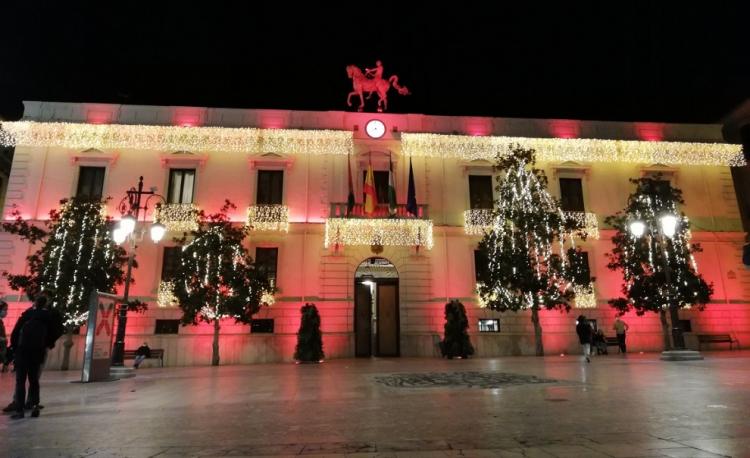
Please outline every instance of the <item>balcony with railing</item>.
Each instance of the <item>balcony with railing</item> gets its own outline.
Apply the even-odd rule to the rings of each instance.
[[[198,229],[198,209],[196,205],[191,203],[168,203],[160,206],[155,209],[154,214],[155,220],[163,224],[171,232],[189,232]]]
[[[254,231],[273,231],[288,232],[289,226],[289,210],[286,205],[268,204],[260,204],[262,205],[249,206],[247,214],[247,225]]]
[[[484,233],[491,230],[493,225],[492,214],[492,209],[472,209],[464,211],[464,229],[466,234],[471,235],[484,235]],[[587,212],[564,212],[565,217],[576,221],[582,228],[578,232],[587,237],[595,239],[599,239],[598,220],[596,214]]]
[[[329,217],[326,221],[325,234],[325,246],[363,245],[378,246],[411,246],[432,248],[433,242],[433,222],[428,218],[428,205],[418,205],[416,217],[408,212],[404,204],[397,205],[395,213],[391,215],[387,204],[377,205],[374,212],[370,214],[364,213],[364,204],[355,204],[351,212],[347,212],[347,203],[331,203]]]

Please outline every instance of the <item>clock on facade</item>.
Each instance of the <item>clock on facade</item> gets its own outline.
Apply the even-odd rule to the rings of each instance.
[[[385,125],[381,120],[374,119],[367,122],[366,127],[366,132],[369,137],[374,138],[381,138],[385,133],[386,129]]]

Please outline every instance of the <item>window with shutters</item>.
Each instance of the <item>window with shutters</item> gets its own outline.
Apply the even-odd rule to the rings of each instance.
[[[283,170],[259,170],[258,175],[256,199],[256,204],[261,205],[282,204],[283,194]]]
[[[102,198],[105,172],[105,167],[99,167],[81,166],[79,169],[79,174],[76,197],[92,199],[98,200]]]

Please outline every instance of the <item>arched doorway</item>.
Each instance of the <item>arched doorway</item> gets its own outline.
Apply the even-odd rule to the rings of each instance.
[[[373,257],[362,262],[355,271],[355,304],[354,311],[355,353],[356,357],[384,356],[400,356],[399,281],[398,273],[395,267],[389,260],[379,257]]]

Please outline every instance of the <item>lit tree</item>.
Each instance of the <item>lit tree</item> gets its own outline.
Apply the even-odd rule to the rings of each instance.
[[[637,189],[629,196],[625,209],[605,219],[606,223],[617,231],[612,238],[613,249],[608,255],[608,269],[621,271],[623,276],[622,297],[610,300],[610,305],[623,313],[633,309],[639,316],[649,312],[658,313],[662,326],[665,350],[671,349],[670,333],[666,314],[668,310],[674,320],[679,309],[696,305],[702,311],[713,293],[713,285],[707,283],[697,271],[697,267],[693,254],[702,251],[699,245],[690,243],[690,221],[677,207],[683,204],[682,191],[658,176],[654,178],[630,179]],[[674,215],[678,222],[671,238],[663,234],[658,220],[665,215]],[[635,235],[630,225],[636,222]],[[680,323],[672,323],[673,328]]]
[[[39,243],[41,247],[27,258],[28,274],[3,273],[13,290],[22,290],[32,300],[43,290],[51,293],[51,307],[59,311],[63,318],[66,332],[61,370],[68,370],[73,331],[87,320],[90,293],[95,290],[114,293],[117,286],[124,283],[123,265],[128,261],[125,250],[115,244],[111,236],[112,220],[104,215],[105,201],[75,198],[60,201],[60,209],[51,209],[48,220],[43,226],[34,225],[23,219],[17,209],[13,212],[15,221],[1,225],[5,231],[19,236],[33,245]],[[146,307],[137,301],[130,304],[131,310],[140,310]]]
[[[243,242],[248,234],[249,227],[236,225],[230,222],[227,212],[237,207],[227,200],[219,212],[206,216],[202,211],[199,215],[200,223],[198,229],[178,240],[183,246],[178,267],[175,277],[175,286],[174,293],[183,312],[182,321],[184,325],[190,324],[195,325],[202,321],[213,325],[212,365],[219,365],[219,344],[220,322],[221,318],[234,318],[236,322],[250,323],[254,314],[259,310],[264,292],[274,292],[266,276],[257,270]]]
[[[567,217],[561,209],[559,202],[547,192],[547,177],[542,170],[535,168],[535,151],[515,146],[508,154],[498,154],[496,169],[502,172],[496,187],[497,195],[493,211],[493,225],[479,244],[479,249],[487,255],[488,265],[478,273],[479,279],[477,287],[482,303],[493,310],[506,311],[531,310],[531,320],[534,326],[536,356],[542,356],[544,352],[539,313],[540,309],[568,311],[575,296],[574,283],[580,276],[575,267],[582,264],[576,260],[580,252],[574,246],[574,235],[585,237],[580,219]]]

